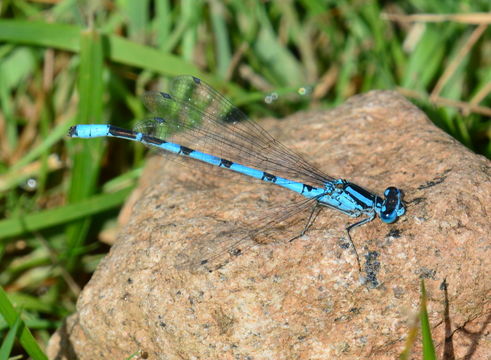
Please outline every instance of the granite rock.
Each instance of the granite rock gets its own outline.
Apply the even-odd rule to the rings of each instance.
[[[345,227],[355,221],[334,210],[323,209],[305,235],[291,242],[287,241],[292,230],[287,226],[277,229],[262,240],[248,238],[241,244],[241,253],[227,254],[230,244],[262,221],[280,214],[279,206],[302,198],[275,186],[246,180],[225,170],[182,165],[161,157],[151,158],[137,190],[138,198],[124,210],[131,214],[107,257],[103,260],[78,300],[76,313],[70,316],[50,341],[49,354],[52,359],[123,359],[138,351],[138,358],[159,359],[395,359],[400,354],[417,313],[420,299],[420,280],[424,278],[428,294],[428,308],[435,346],[440,358],[457,359],[490,359],[491,281],[491,172],[490,161],[473,153],[432,124],[418,108],[395,92],[375,91],[351,99],[337,108],[327,111],[302,112],[283,120],[268,120],[261,123],[275,137],[332,176],[345,178],[380,194],[391,184],[404,190],[407,213],[394,224],[387,225],[377,219],[351,232],[360,257],[363,273],[358,272],[355,254],[346,239]],[[220,254],[212,267],[179,266],[187,259],[195,259],[202,251]],[[421,358],[421,344],[417,340],[413,353],[414,358]]]

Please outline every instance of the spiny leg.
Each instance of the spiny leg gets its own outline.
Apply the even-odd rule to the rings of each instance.
[[[289,240],[289,242],[291,242],[304,235],[312,225],[317,217],[321,210],[321,207],[320,207],[318,202],[316,201],[311,211],[308,219],[303,229],[300,233]]]
[[[359,271],[360,273],[362,272],[361,267],[361,265],[358,252],[354,243],[351,238],[350,234],[350,230],[351,230],[356,227],[360,226],[369,222],[373,220],[375,216],[375,213],[372,213],[370,216],[356,223],[350,225],[346,227],[346,230],[349,242],[350,242],[355,252],[357,262]]]

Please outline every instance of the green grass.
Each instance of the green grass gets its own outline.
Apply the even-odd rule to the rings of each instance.
[[[99,140],[88,142],[66,139],[68,126],[77,123],[110,123],[126,126],[143,117],[144,110],[138,96],[147,88],[164,88],[170,76],[184,74],[199,76],[226,94],[255,118],[267,115],[282,116],[307,108],[313,103],[327,108],[339,104],[352,95],[374,89],[397,89],[412,99],[429,114],[435,123],[471,149],[491,158],[491,99],[490,95],[491,65],[490,31],[482,31],[470,16],[462,21],[455,18],[410,21],[406,15],[482,13],[490,11],[489,1],[431,2],[416,0],[392,2],[387,6],[374,2],[304,0],[295,2],[250,0],[199,2],[192,0],[152,2],[148,1],[86,2],[71,0],[49,3],[22,0],[0,2],[0,286],[7,290],[10,300],[0,303],[4,322],[0,324],[0,332],[5,339],[0,349],[0,356],[39,352],[31,345],[33,337],[43,347],[62,319],[73,311],[78,293],[108,248],[99,239],[103,231],[115,226],[118,210],[135,184],[144,162],[144,149],[136,144]],[[280,96],[273,104],[265,104],[265,96],[274,92]],[[11,345],[15,334],[19,340]]]
[[[37,360],[47,359],[46,355],[42,351],[29,329],[25,325],[21,319],[20,314],[14,308],[3,289],[0,286],[0,313],[10,327],[10,330],[2,342],[0,349],[0,353],[1,359],[8,359],[13,342],[13,338],[17,337],[20,343],[29,356]]]
[[[421,332],[422,354],[422,360],[436,360],[436,355],[431,332],[431,326],[429,322],[427,308],[427,295],[424,280],[421,278],[421,293],[419,313],[418,312],[419,317]],[[406,342],[405,347],[399,358],[402,360],[410,359],[411,351],[416,341],[419,327],[416,322],[410,326]]]
[[[423,358],[425,360],[436,360],[436,356],[433,341],[431,334],[431,328],[428,317],[427,308],[427,296],[425,287],[423,279],[421,281],[421,289],[422,297],[421,295],[420,317],[422,336]]]

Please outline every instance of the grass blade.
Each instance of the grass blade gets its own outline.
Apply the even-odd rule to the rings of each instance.
[[[19,328],[22,322],[19,316],[17,316],[13,326],[11,326],[1,346],[0,351],[0,360],[8,360],[12,351],[13,346],[15,338],[16,338]]]
[[[421,297],[420,318],[422,333],[423,355],[423,360],[436,360],[436,356],[433,341],[431,335],[431,331],[428,317],[427,308],[427,298],[425,286],[423,280],[421,280]]]
[[[210,15],[214,31],[213,32],[215,38],[215,42],[217,50],[217,71],[219,75],[223,78],[225,78],[229,68],[232,56],[230,47],[229,42],[229,36],[225,19],[224,15],[225,11],[223,3],[216,1],[211,1],[210,3],[211,11]]]
[[[114,62],[138,67],[143,69],[152,70],[165,75],[193,74],[213,83],[212,79],[208,76],[204,74],[196,67],[188,62],[184,61],[178,57],[128,40],[118,36],[110,35],[101,35],[107,44],[107,57]],[[80,35],[82,28],[72,25],[19,20],[0,20],[0,41],[4,41],[12,43],[22,43],[37,46],[49,47],[61,50],[66,50],[78,53],[80,50]],[[31,35],[36,33],[36,37]]]
[[[81,56],[79,76],[78,91],[80,98],[78,109],[78,123],[82,124],[93,123],[100,123],[102,119],[104,83],[102,78],[103,70],[103,44],[100,34],[96,31],[89,30],[81,34]],[[99,164],[102,156],[102,139],[95,139],[90,142],[79,142],[77,148],[72,147],[73,164],[71,182],[68,194],[69,202],[76,203],[89,197],[95,190],[100,168]],[[84,243],[90,224],[90,218],[85,218],[80,222],[72,224],[66,228],[66,232],[69,257],[67,265],[69,270],[76,262],[76,250]]]
[[[19,337],[20,343],[29,355],[35,360],[48,360],[47,356],[42,351],[28,328],[22,324]],[[19,319],[19,315],[12,304],[9,300],[5,291],[0,286],[0,314],[12,328]]]
[[[0,221],[0,240],[9,238],[27,233],[44,229],[54,226],[63,224],[108,210],[121,205],[131,192],[133,188],[126,188],[117,192],[109,194],[105,194],[94,196],[79,202],[37,213],[30,214]]]

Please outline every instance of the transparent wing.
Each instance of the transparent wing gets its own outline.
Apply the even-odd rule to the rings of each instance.
[[[297,153],[287,148],[275,139],[261,127],[251,120],[228,100],[215,90],[202,81],[192,76],[180,76],[172,80],[170,94],[157,92],[149,92],[144,95],[143,101],[152,114],[152,117],[136,125],[135,130],[153,136],[175,142],[181,145],[279,176],[296,181],[319,187],[333,178],[325,174],[306,161]]]
[[[181,270],[198,271],[202,269],[215,270],[223,266],[233,258],[243,253],[249,248],[255,245],[272,243],[291,240],[302,233],[316,204],[316,199],[304,199],[279,207],[271,208],[261,214],[256,220],[247,224],[230,226],[230,230],[226,230],[211,238],[190,242],[189,247],[183,251],[176,263],[176,268]]]

